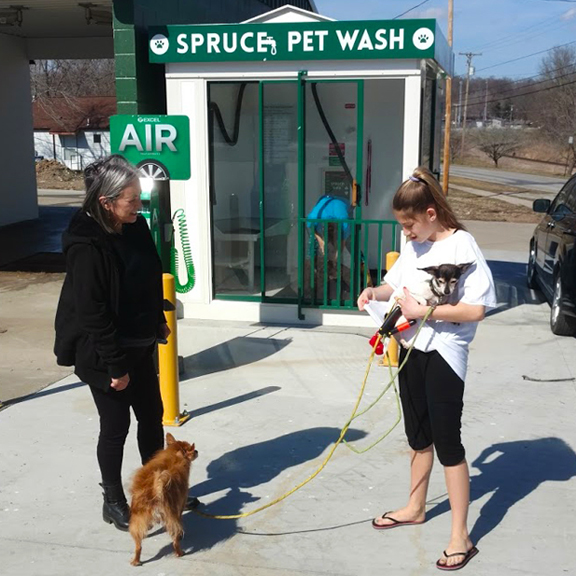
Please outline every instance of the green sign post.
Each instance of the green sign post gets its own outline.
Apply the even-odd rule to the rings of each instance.
[[[186,26],[173,25],[151,30],[149,49],[150,61],[155,63],[180,62],[267,61],[381,59],[417,59],[428,58],[445,59],[447,44],[434,19],[413,20],[324,22]],[[442,64],[451,70],[451,61]]]
[[[112,153],[119,154],[140,168],[143,174],[158,180],[186,180],[190,178],[190,125],[188,116],[148,115],[118,115],[110,117],[111,147]]]

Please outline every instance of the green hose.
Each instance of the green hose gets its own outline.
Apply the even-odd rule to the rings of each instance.
[[[170,253],[171,259],[171,269],[175,279],[175,288],[178,293],[186,293],[192,290],[195,284],[195,272],[189,240],[185,214],[184,209],[178,209],[173,216],[173,222],[177,223],[179,232],[181,248],[187,275],[187,280],[186,284],[182,285],[179,280],[178,269],[178,252],[174,244]]]

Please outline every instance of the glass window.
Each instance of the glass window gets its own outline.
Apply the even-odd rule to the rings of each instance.
[[[258,83],[236,82],[210,83],[209,88],[210,178],[213,226],[214,287],[216,295],[260,296],[260,208],[259,100]]]
[[[574,206],[576,191],[576,180],[570,180],[559,193],[553,202],[549,214],[558,220],[561,219],[568,215],[574,213]]]
[[[99,134],[94,134],[93,136],[93,140],[94,144],[100,144],[101,142],[101,135]]]

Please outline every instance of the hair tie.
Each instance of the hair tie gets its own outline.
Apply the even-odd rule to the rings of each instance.
[[[411,181],[416,182],[423,182],[421,178],[410,175],[409,178]]]

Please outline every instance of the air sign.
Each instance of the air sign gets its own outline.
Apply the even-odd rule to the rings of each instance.
[[[185,26],[175,25],[152,31],[149,46],[150,62],[181,62],[313,60],[332,59],[435,58],[438,31],[435,20],[416,20],[333,22]]]
[[[111,141],[111,151],[121,155],[134,164],[140,167],[148,175],[159,179],[164,178],[175,180],[186,180],[190,178],[190,136],[189,119],[185,116],[169,116],[165,115],[147,116],[116,115],[110,118]]]

